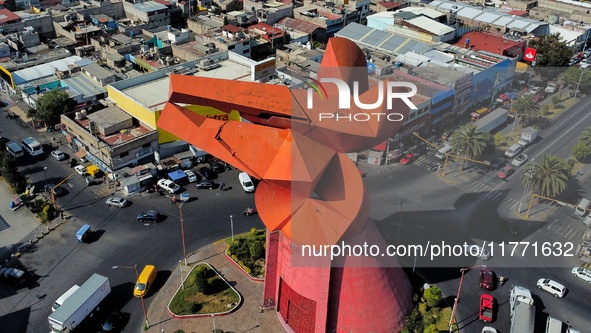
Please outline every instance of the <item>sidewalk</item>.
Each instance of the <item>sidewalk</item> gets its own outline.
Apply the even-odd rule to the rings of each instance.
[[[9,207],[9,201],[16,197],[16,195],[5,181],[0,181],[0,197],[4,198],[0,204],[0,248],[5,247],[9,248],[14,245],[18,244],[22,239],[33,237],[34,234],[41,234],[41,231],[46,231],[46,226],[42,225],[39,220],[30,210],[23,206],[13,212]],[[10,250],[13,254],[16,251]]]
[[[261,313],[259,307],[263,302],[263,283],[251,280],[225,257],[224,252],[226,246],[224,242],[220,241],[210,245],[206,246],[198,250],[188,258],[189,267],[201,262],[207,262],[213,267],[239,292],[243,299],[242,304],[232,313],[222,316],[211,317],[209,314],[202,318],[174,319],[167,309],[168,304],[180,286],[180,274],[178,264],[171,274],[166,283],[158,292],[147,310],[150,327],[146,332],[161,333],[161,332],[172,333],[181,328],[186,333],[211,333],[215,322],[215,327],[226,332],[247,332],[251,333],[284,332],[285,330],[280,323],[274,310]],[[183,276],[186,277],[191,268],[183,266]]]

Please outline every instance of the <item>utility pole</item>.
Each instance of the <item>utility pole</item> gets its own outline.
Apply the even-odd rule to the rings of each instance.
[[[579,69],[581,73],[578,81],[576,89],[574,94],[574,98],[576,98],[577,94],[578,94],[579,88],[582,78],[583,74],[585,70],[586,69]]]
[[[529,171],[529,175],[527,179],[523,194],[518,208],[518,213],[521,213],[523,203],[525,196],[526,196],[529,189],[529,185],[531,178],[532,178],[535,164],[534,163],[534,158],[531,159],[531,161],[528,157],[528,161],[531,163],[531,167]]]

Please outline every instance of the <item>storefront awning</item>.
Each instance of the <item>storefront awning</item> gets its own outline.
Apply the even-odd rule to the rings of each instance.
[[[84,159],[86,156],[86,152],[85,150],[81,150],[77,152],[74,155],[79,159]]]
[[[518,61],[516,64],[515,72],[520,73],[526,73],[529,67],[529,66],[527,63]]]

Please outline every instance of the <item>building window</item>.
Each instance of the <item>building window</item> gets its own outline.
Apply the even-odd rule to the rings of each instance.
[[[129,154],[129,152],[124,152],[119,155],[120,158],[127,157]]]
[[[151,147],[151,143],[147,143],[143,145],[142,148],[147,148]]]

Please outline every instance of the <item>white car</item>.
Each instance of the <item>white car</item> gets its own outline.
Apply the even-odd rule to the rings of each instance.
[[[513,158],[512,165],[513,165],[518,167],[522,165],[527,162],[528,158],[529,157],[525,154],[519,154],[514,160]]]
[[[83,176],[86,175],[87,168],[85,166],[81,165],[78,165],[74,167],[75,170],[78,174]]]
[[[187,176],[189,182],[192,183],[197,181],[198,179],[196,175],[193,171],[189,170],[185,170],[184,172]]]
[[[56,160],[60,161],[66,159],[66,157],[64,153],[61,151],[59,150],[55,150],[51,152],[51,154]]]
[[[558,88],[558,87],[557,83],[553,82],[549,82],[546,88],[545,87],[545,92],[549,94],[552,94],[556,92]]]
[[[126,199],[116,196],[113,197],[108,199],[107,198],[106,204],[112,206],[119,207],[121,208],[126,206],[128,202],[127,201]]]
[[[566,292],[566,288],[561,284],[553,280],[549,279],[542,278],[537,281],[537,287],[548,292],[554,296],[557,297],[562,297],[564,296]]]
[[[571,274],[576,277],[586,282],[591,284],[591,270],[580,267],[575,267],[571,270]]]
[[[181,187],[172,181],[167,179],[160,179],[157,183],[158,186],[166,190],[172,194],[173,194],[179,191]]]
[[[532,86],[531,88],[530,86],[529,94],[535,95],[536,94],[542,90],[542,88],[538,86]]]
[[[490,245],[483,245],[485,246],[472,244],[468,245],[468,249],[467,250],[469,255],[476,257],[482,260],[486,260],[490,259],[491,255],[489,249],[488,249]]]
[[[488,326],[484,326],[481,332],[482,333],[497,333],[497,330],[495,328]]]

